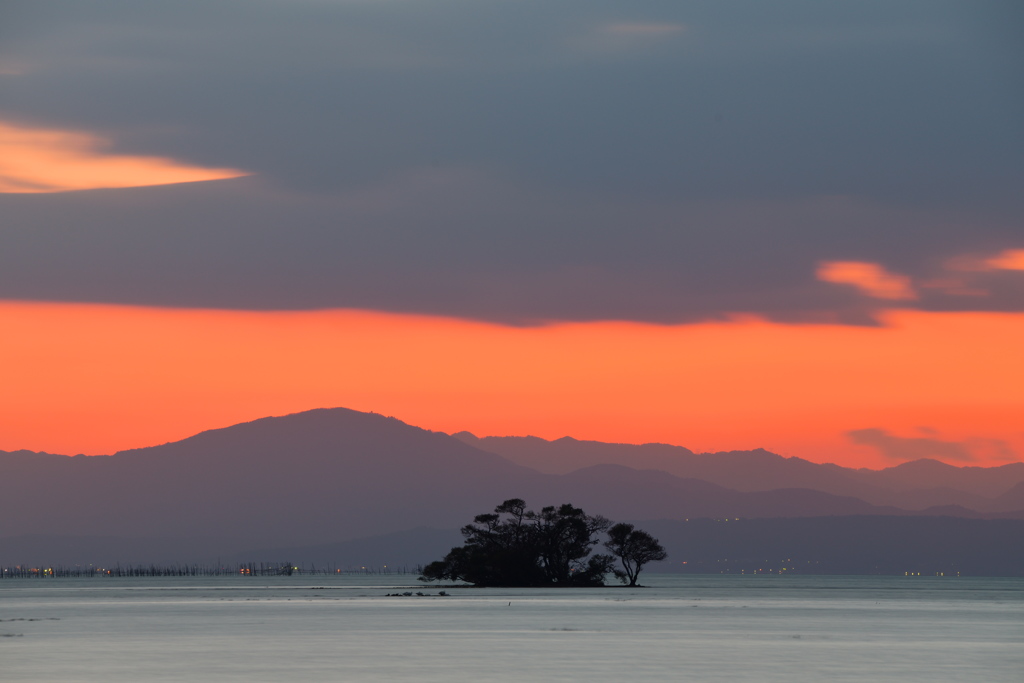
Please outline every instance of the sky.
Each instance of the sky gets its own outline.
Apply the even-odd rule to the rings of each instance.
[[[703,452],[753,448],[851,466],[882,467],[925,456],[964,466],[1024,461],[1024,43],[1024,6],[1012,0],[746,1],[606,0],[186,0],[164,3],[7,0],[0,12],[0,380],[0,449],[98,454],[155,444],[262,416],[333,406],[380,412],[432,430],[678,444]]]

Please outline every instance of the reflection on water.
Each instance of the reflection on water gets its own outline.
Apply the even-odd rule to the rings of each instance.
[[[0,666],[9,681],[266,681],[288,679],[375,681],[623,681],[655,678],[694,681],[1019,681],[1024,670],[1024,580],[920,577],[642,576],[649,589],[479,589],[400,584],[385,576],[169,578],[165,579],[24,579],[0,581],[0,636]]]

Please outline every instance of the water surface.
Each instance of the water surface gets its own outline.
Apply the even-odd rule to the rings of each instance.
[[[684,576],[648,574],[641,577],[649,588],[561,589],[494,589],[448,588],[449,597],[438,596],[438,586],[418,585],[407,576],[177,577],[169,578],[17,579],[0,583],[0,665],[3,681],[266,681],[291,680],[386,681],[613,681],[657,679],[696,681],[975,681],[1019,683],[1024,666],[1024,579],[920,577]],[[425,596],[387,597],[387,593],[418,592]]]

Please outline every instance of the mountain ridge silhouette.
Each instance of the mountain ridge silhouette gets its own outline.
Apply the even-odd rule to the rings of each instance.
[[[544,473],[444,433],[427,430],[378,414],[335,407],[260,419],[202,432],[176,442],[118,452],[109,456],[64,456],[26,452],[0,453],[0,562],[26,559],[4,557],[5,538],[77,538],[132,539],[138,549],[149,539],[163,539],[169,547],[279,548],[321,545],[399,532],[419,526],[453,530],[507,498],[522,497],[533,507],[569,502],[613,519],[810,517],[836,515],[882,515],[941,514],[950,508],[919,512],[792,484],[771,489],[743,491],[697,477],[682,477],[661,469],[602,462],[560,474]],[[665,464],[667,455],[691,451],[663,445],[639,449]],[[1012,483],[999,502],[1011,517],[1021,496]],[[551,443],[581,452],[589,444],[572,439],[556,442],[530,441],[537,448]],[[762,464],[793,463],[775,454],[756,452],[751,456]],[[749,459],[741,452],[722,455],[721,462],[736,467]],[[965,515],[981,516],[993,512],[966,507]],[[818,465],[801,460],[795,464],[806,473]],[[939,505],[957,505],[957,501],[939,501]]]

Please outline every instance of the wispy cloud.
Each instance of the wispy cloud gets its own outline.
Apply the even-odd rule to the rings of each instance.
[[[889,300],[913,300],[918,298],[913,288],[909,277],[888,272],[879,264],[867,262],[844,261],[822,262],[817,269],[817,278],[822,281],[853,286],[870,297]]]
[[[589,26],[584,33],[569,37],[566,42],[572,53],[588,56],[613,56],[617,58],[638,52],[643,52],[654,45],[668,45],[677,37],[685,33],[689,29],[685,24],[672,22],[646,22],[618,21]]]
[[[0,76],[19,76],[23,75],[27,72],[27,68],[24,65],[7,61],[0,61]]]
[[[869,428],[850,431],[846,433],[851,442],[875,448],[882,456],[895,461],[909,461],[926,458],[960,462],[974,462],[980,459],[1002,461],[1016,461],[1017,456],[1007,443],[998,439],[973,438],[962,441],[950,441],[939,439],[936,430],[923,427],[919,430],[927,436],[920,437],[902,437],[890,434],[885,429]]]
[[[45,193],[92,189],[148,186],[225,179],[248,175],[243,170],[222,168],[205,168],[189,165],[170,158],[106,154],[103,149],[109,142],[100,137],[82,132],[25,127],[0,122],[0,193]]]
[[[987,297],[991,295],[989,290],[971,283],[969,279],[962,277],[946,276],[929,279],[919,282],[919,287],[925,289],[936,290],[944,294],[957,297]]]
[[[1005,290],[1010,282],[1016,279],[1020,271],[1024,271],[1024,249],[1008,248],[996,253],[968,253],[949,258],[942,263],[938,272],[931,277],[922,278],[917,281],[918,287],[957,297],[991,297],[1001,286]]]
[[[964,273],[990,272],[1001,270],[1024,270],[1024,249],[1008,248],[994,254],[963,254],[947,260],[944,264],[945,270]]]
[[[1002,252],[993,258],[986,260],[985,264],[991,269],[998,270],[1024,270],[1024,249],[1009,249]]]
[[[655,37],[669,36],[679,34],[687,30],[686,24],[665,22],[617,22],[604,25],[601,30],[606,33],[622,36]]]

